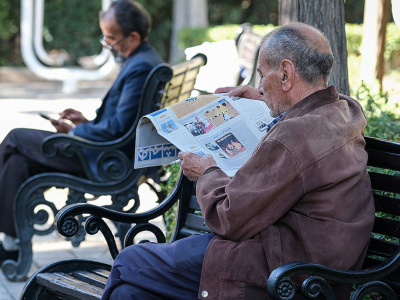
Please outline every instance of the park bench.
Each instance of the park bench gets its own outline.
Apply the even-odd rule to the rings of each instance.
[[[237,85],[249,85],[255,87],[257,87],[259,80],[257,69],[257,64],[260,46],[261,44],[262,36],[255,33],[252,29],[252,25],[249,23],[243,23],[239,28],[235,40],[239,60],[241,67],[241,75],[239,78]]]
[[[368,252],[361,271],[344,271],[334,270],[320,265],[304,262],[289,263],[275,269],[266,283],[265,296],[276,300],[291,299],[295,292],[301,295],[301,289],[294,284],[291,277],[301,274],[311,275],[303,283],[303,293],[313,299],[318,299],[323,295],[322,299],[336,299],[330,287],[326,281],[353,284],[356,288],[352,299],[362,300],[366,294],[376,291],[390,300],[400,298],[400,273],[398,269],[400,262],[399,244],[400,234],[400,199],[395,195],[400,193],[400,143],[366,137],[366,149],[368,153],[368,165],[376,209],[376,216]],[[95,234],[100,230],[104,235],[113,258],[118,254],[115,241],[103,218],[134,224],[125,237],[125,246],[131,245],[136,235],[142,231],[148,231],[154,234],[158,242],[165,242],[165,237],[160,228],[148,222],[163,214],[177,202],[179,203],[175,229],[170,242],[194,234],[201,234],[210,231],[202,216],[198,214],[200,208],[196,200],[194,184],[181,174],[173,190],[159,206],[147,212],[141,213],[123,213],[87,204],[76,204],[63,208],[56,217],[57,230],[64,236],[72,236],[78,229],[77,216],[84,213],[92,215],[86,221],[85,229],[88,233]],[[33,275],[26,284],[19,300],[52,299],[56,296],[62,299],[100,299],[111,266],[96,262],[84,260],[67,260],[53,263],[43,268]]]
[[[64,155],[68,157],[77,154],[85,168],[86,178],[83,178],[62,173],[43,173],[30,178],[19,188],[15,202],[15,225],[20,249],[18,261],[8,260],[2,264],[2,270],[7,279],[11,281],[24,281],[32,263],[32,235],[46,235],[51,233],[54,229],[52,218],[59,212],[54,203],[45,199],[43,193],[52,187],[69,189],[66,205],[77,203],[84,203],[104,195],[111,195],[112,204],[106,207],[114,210],[132,212],[136,211],[140,203],[138,192],[138,187],[141,182],[147,183],[161,197],[162,193],[143,176],[145,169],[134,169],[132,158],[127,157],[123,152],[118,150],[125,145],[130,145],[135,138],[136,128],[140,117],[187,98],[191,95],[200,68],[206,64],[207,58],[202,54],[197,54],[192,59],[173,66],[166,64],[160,64],[151,71],[146,80],[143,89],[138,113],[129,131],[123,136],[115,141],[105,142],[95,142],[65,134],[54,134],[42,142],[42,153],[50,158],[56,155]],[[93,174],[84,155],[85,148],[101,151],[97,161],[100,179]],[[72,245],[77,247],[85,237],[85,231],[80,225],[77,236],[71,238]],[[118,230],[117,234],[122,242],[126,232],[129,228],[126,224],[116,223]],[[58,143],[65,144],[64,151],[57,151]],[[79,223],[81,224],[86,219],[79,215]],[[37,225],[50,224],[43,227]]]

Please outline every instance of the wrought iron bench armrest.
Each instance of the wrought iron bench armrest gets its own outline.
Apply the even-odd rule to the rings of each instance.
[[[70,237],[76,234],[79,225],[75,217],[79,215],[86,214],[92,215],[87,220],[85,224],[85,229],[88,234],[94,235],[100,230],[106,240],[111,254],[114,259],[118,254],[118,252],[114,238],[109,227],[102,219],[103,218],[120,223],[137,224],[130,229],[125,237],[125,247],[132,244],[135,236],[142,231],[151,231],[156,237],[158,243],[165,242],[165,237],[160,228],[154,225],[149,223],[149,221],[161,216],[172,207],[175,202],[181,199],[181,192],[180,185],[183,175],[181,174],[178,179],[173,191],[156,207],[146,212],[140,213],[123,213],[90,204],[82,203],[70,205],[65,207],[58,212],[55,218],[55,225],[59,233],[66,237]]]
[[[122,137],[116,140],[108,142],[96,142],[79,137],[66,134],[55,134],[44,139],[42,143],[42,151],[44,155],[51,158],[59,155],[59,149],[56,144],[63,144],[62,155],[69,157],[77,156],[84,168],[87,179],[88,178],[92,181],[100,181],[93,173],[89,165],[84,149],[89,149],[103,151],[98,157],[96,165],[101,181],[114,181],[125,176],[131,167],[131,162],[127,155],[118,149],[129,143],[129,142],[135,138],[135,133],[132,133],[132,129]],[[109,160],[108,164],[104,163]]]
[[[302,284],[302,291],[304,295],[313,299],[322,294],[328,299],[335,299],[334,293],[331,287],[326,280],[338,283],[355,284],[358,286],[351,299],[363,299],[363,297],[371,292],[378,291],[388,299],[396,299],[397,296],[389,286],[380,280],[390,274],[400,266],[400,247],[389,259],[375,267],[358,271],[343,271],[326,267],[322,265],[305,262],[294,262],[288,263],[277,268],[272,272],[267,282],[267,290],[271,298],[275,300],[284,300],[293,299],[297,287],[290,277],[303,274],[310,275]]]

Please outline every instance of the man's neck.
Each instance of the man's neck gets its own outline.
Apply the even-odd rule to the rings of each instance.
[[[316,86],[305,84],[298,86],[295,90],[291,91],[291,95],[289,96],[291,100],[291,107],[304,99],[310,95],[320,90],[326,89],[326,85],[316,85]]]

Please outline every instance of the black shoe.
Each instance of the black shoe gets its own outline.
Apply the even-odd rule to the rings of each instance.
[[[0,266],[5,260],[9,259],[13,259],[11,260],[17,261],[18,259],[18,250],[10,251],[5,250],[1,242],[0,243]]]

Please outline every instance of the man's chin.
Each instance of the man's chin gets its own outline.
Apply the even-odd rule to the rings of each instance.
[[[281,114],[274,112],[273,110],[269,110],[271,111],[269,112],[271,117],[276,118]]]

